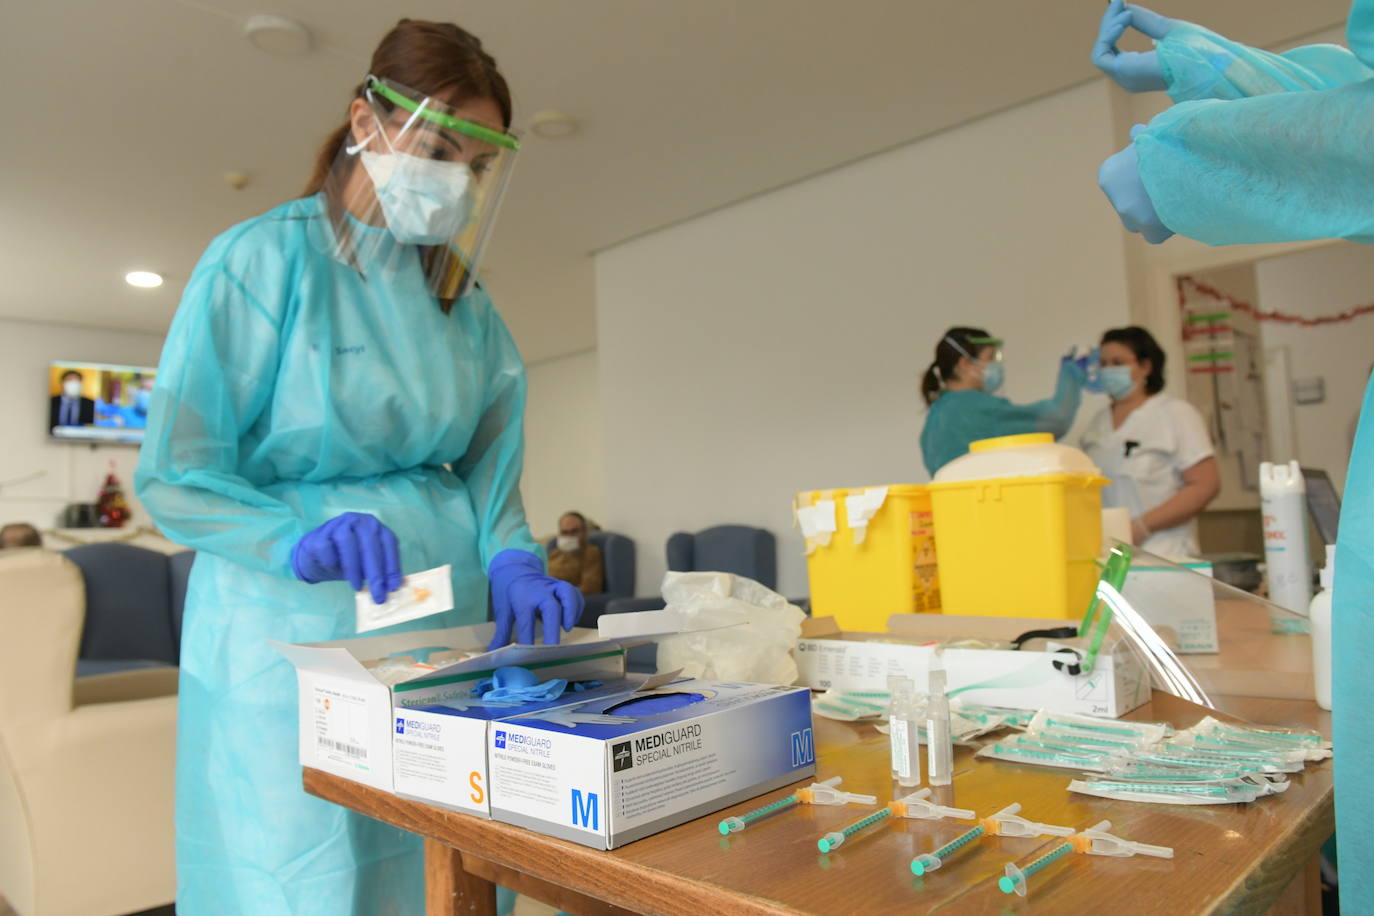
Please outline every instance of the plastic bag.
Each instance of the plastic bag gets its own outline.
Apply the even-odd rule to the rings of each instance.
[[[799,673],[790,652],[799,637],[805,614],[782,596],[751,579],[726,573],[698,572],[668,572],[663,579],[662,592],[667,608],[682,615],[683,629],[696,631],[660,640],[657,654],[659,672],[681,669],[685,675],[704,679],[789,685],[795,682]]]

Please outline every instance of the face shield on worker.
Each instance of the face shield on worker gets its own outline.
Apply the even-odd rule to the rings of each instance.
[[[416,256],[412,246],[417,246],[430,291],[441,300],[459,299],[472,282],[494,222],[520,146],[518,137],[499,123],[500,111],[487,99],[453,105],[382,78],[369,75],[351,111],[351,130],[323,186],[330,205],[331,244],[333,256],[363,272],[397,266]]]
[[[971,362],[978,370],[982,390],[990,394],[996,393],[1002,386],[1005,379],[1002,348],[1003,339],[991,337],[968,337],[967,342],[972,348],[972,353],[963,346],[951,335],[947,334],[944,339],[947,343]],[[991,347],[993,352],[989,354],[984,351]]]

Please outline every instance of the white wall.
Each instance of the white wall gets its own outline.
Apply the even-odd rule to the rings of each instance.
[[[62,508],[69,502],[94,502],[112,460],[134,512],[132,524],[148,524],[150,520],[132,493],[138,449],[132,446],[98,446],[52,443],[47,436],[49,402],[48,365],[55,360],[157,366],[163,339],[161,335],[67,327],[57,325],[0,320],[0,389],[6,393],[0,403],[0,429],[6,430],[5,447],[0,450],[0,523],[26,521],[45,529],[57,525]],[[9,481],[42,471],[41,478],[8,486]]]
[[[668,534],[731,521],[762,526],[779,534],[780,590],[793,596],[807,592],[800,538],[791,529],[791,496],[801,489],[921,481],[919,381],[942,329],[956,322],[983,325],[1007,340],[1008,396],[1017,401],[1047,396],[1053,385],[1059,352],[1095,341],[1103,328],[1127,320],[1125,265],[1120,225],[1091,178],[1113,148],[1107,81],[1095,81],[607,250],[597,255],[599,377],[606,420],[606,524],[638,539],[640,593],[651,593],[664,569],[663,544]]]
[[[1325,401],[1319,404],[1295,406],[1299,458],[1304,465],[1328,470],[1337,487],[1343,491],[1354,421],[1358,415],[1374,356],[1374,314],[1350,322],[1309,328],[1270,321],[1261,324],[1265,347],[1287,346],[1293,379],[1322,378],[1325,383]],[[1333,314],[1374,301],[1374,263],[1368,246],[1342,242],[1300,253],[1259,261],[1256,266],[1260,307],[1308,317]]]
[[[604,525],[604,471],[603,422],[595,350],[575,354],[528,365],[529,391],[526,416],[526,453],[522,490],[527,516],[535,536],[542,539],[555,533],[560,514],[573,509]]]

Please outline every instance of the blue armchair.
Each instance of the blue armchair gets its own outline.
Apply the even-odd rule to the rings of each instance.
[[[775,589],[777,578],[776,537],[765,529],[739,525],[720,525],[695,533],[678,532],[669,537],[666,547],[668,569],[672,571],[707,571],[732,573],[750,578],[771,589]]]
[[[577,624],[583,627],[596,627],[597,621],[612,600],[633,596],[636,582],[636,549],[634,541],[624,535],[603,531],[593,531],[588,534],[588,540],[602,551],[604,566],[604,592],[586,596],[584,612]],[[554,548],[556,539],[551,538],[545,544],[547,551]]]
[[[753,579],[771,589],[775,588],[777,579],[775,535],[765,529],[739,525],[720,525],[695,533],[679,532],[671,535],[666,544],[667,564],[670,571],[685,572],[702,571],[727,572]],[[664,602],[661,597],[616,598],[606,604],[604,613],[625,613],[663,608]],[[656,667],[656,646],[647,645],[631,649],[629,655],[630,669],[637,671],[654,671]]]
[[[77,664],[77,676],[108,673],[134,668],[178,665],[184,600],[194,552],[186,551],[170,555],[128,544],[113,542],[76,546],[63,553],[79,569],[85,586],[86,611]]]

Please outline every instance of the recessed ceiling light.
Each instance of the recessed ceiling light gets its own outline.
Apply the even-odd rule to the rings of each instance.
[[[147,271],[131,271],[125,275],[126,283],[132,286],[143,288],[155,288],[161,286],[163,282],[163,277],[158,273]]]
[[[546,139],[562,139],[577,133],[580,127],[579,122],[573,117],[563,112],[552,110],[544,110],[536,113],[531,117],[530,128],[533,133]]]
[[[271,15],[252,15],[243,23],[243,32],[253,46],[267,53],[279,55],[296,55],[308,51],[311,46],[311,34],[301,23],[281,16]]]

